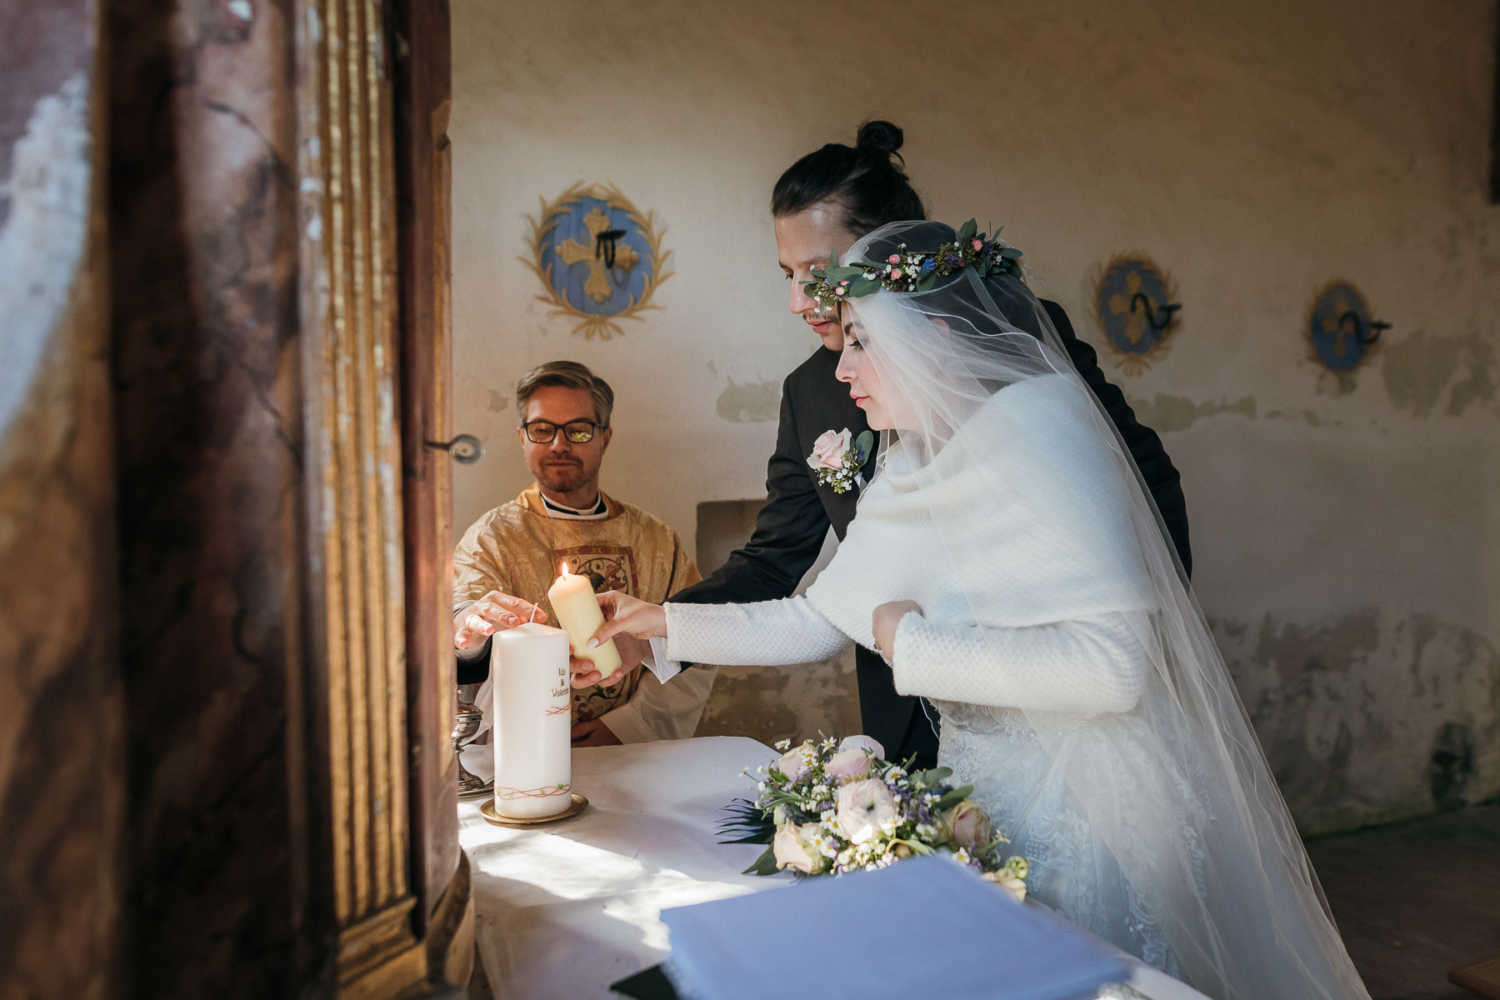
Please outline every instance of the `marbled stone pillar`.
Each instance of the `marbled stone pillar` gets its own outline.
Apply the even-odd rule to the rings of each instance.
[[[128,691],[130,828],[129,955],[131,993],[140,998],[293,996],[327,947],[303,933],[308,905],[304,768],[300,696],[301,436],[292,23],[288,4],[246,0],[236,2],[123,0],[112,5],[111,210],[121,573],[121,658]]]
[[[0,8],[0,213],[0,352],[0,997],[121,998],[119,927],[122,889],[124,711],[114,644],[116,619],[111,422],[107,360],[107,260],[102,228],[95,224],[102,210],[99,10],[89,0],[59,0],[46,4],[7,4]]]

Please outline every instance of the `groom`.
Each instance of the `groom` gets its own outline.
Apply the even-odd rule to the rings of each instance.
[[[673,603],[746,603],[788,597],[816,559],[830,525],[841,541],[856,512],[858,490],[841,493],[817,482],[807,462],[815,440],[826,431],[848,430],[856,437],[867,428],[866,418],[834,374],[844,342],[837,315],[821,315],[800,284],[836,250],[841,256],[858,239],[888,222],[926,218],[925,208],[897,161],[903,133],[889,122],[871,121],[861,127],[855,148],[831,143],[797,161],[778,180],[771,201],[780,264],[791,284],[790,308],[821,337],[824,345],[785,379],[777,445],[768,465],[767,498],[750,541],[709,578],[670,597]],[[1077,370],[1102,403],[1139,466],[1185,568],[1191,568],[1186,513],[1179,475],[1154,431],[1138,423],[1119,389],[1104,379],[1093,350],[1077,338],[1063,309],[1052,301],[1042,301]],[[892,760],[915,755],[919,766],[935,767],[938,740],[933,724],[937,714],[924,701],[896,693],[890,668],[878,655],[859,646],[856,653],[857,679],[864,732],[882,743]],[[866,482],[874,472],[873,454],[863,471]]]

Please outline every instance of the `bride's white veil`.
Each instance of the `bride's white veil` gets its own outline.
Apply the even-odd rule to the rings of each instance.
[[[1039,624],[1106,612],[1129,612],[1150,663],[1139,700],[1129,712],[1089,719],[1032,710],[1025,716],[1150,919],[1163,927],[1183,979],[1219,1000],[1325,1000],[1368,996],[1342,945],[1303,846],[1142,477],[1114,425],[1074,368],[1043,306],[1020,279],[995,272],[983,278],[972,265],[945,276],[924,292],[879,291],[844,303],[901,430],[885,434],[880,473],[908,483],[979,471],[983,489],[963,491],[965,510],[945,509],[938,489],[928,511],[940,535],[955,580],[978,626]],[[1025,519],[995,530],[1028,532],[1042,540],[1053,557],[1035,586],[1000,593],[976,566],[976,499],[1001,517]],[[892,253],[929,252],[958,238],[953,228],[931,221],[887,224],[859,241],[845,254],[845,263],[887,261]],[[1100,733],[1128,729],[1136,756],[1100,761]]]

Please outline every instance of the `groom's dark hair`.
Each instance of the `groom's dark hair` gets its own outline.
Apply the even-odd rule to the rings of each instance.
[[[771,205],[773,217],[792,215],[824,202],[834,202],[842,209],[844,228],[860,237],[892,221],[926,219],[926,209],[904,171],[904,160],[898,153],[903,141],[903,130],[886,120],[870,120],[861,125],[854,148],[832,142],[802,157],[782,174],[774,188]]]

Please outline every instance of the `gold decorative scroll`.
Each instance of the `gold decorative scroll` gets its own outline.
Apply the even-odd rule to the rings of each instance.
[[[311,571],[308,583],[309,705],[320,706],[310,721],[313,808],[328,843],[328,870],[310,873],[336,916],[340,932],[337,971],[340,996],[388,996],[425,975],[425,959],[410,922],[408,771],[406,755],[403,550],[397,356],[392,111],[384,4],[378,0],[298,0],[299,160],[307,524]]]

